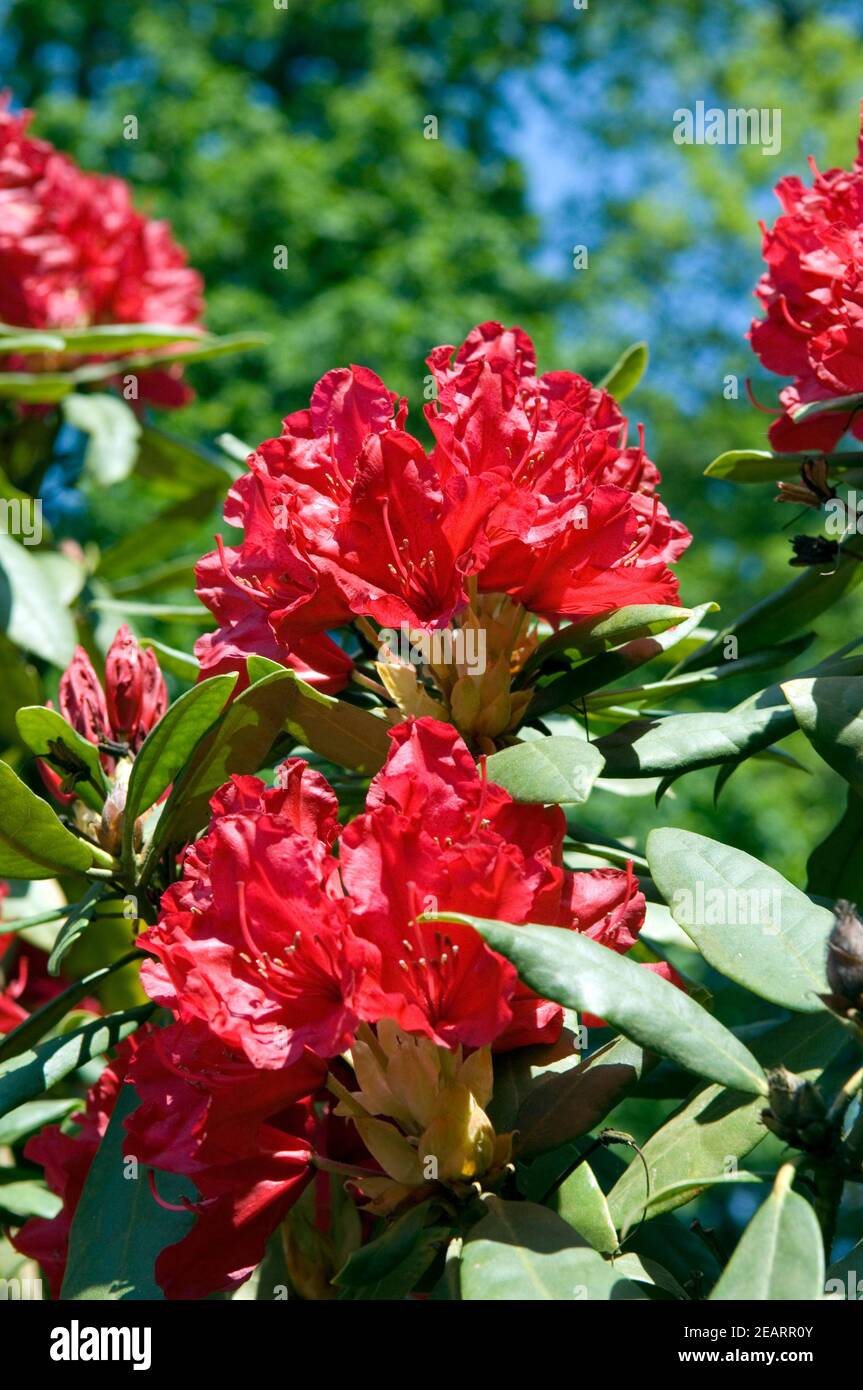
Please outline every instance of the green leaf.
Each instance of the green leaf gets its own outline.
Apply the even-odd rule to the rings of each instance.
[[[488,780],[503,787],[516,801],[538,804],[577,804],[586,801],[596,780],[602,773],[603,759],[594,746],[581,738],[562,735],[555,735],[514,745],[492,755],[487,762]]]
[[[6,1176],[5,1170],[0,1169],[0,1210],[19,1220],[25,1220],[32,1217],[51,1219],[62,1209],[62,1199],[47,1189],[43,1182],[17,1177],[18,1170],[10,1170],[11,1180]]]
[[[230,482],[239,474],[222,456],[150,425],[144,425],[142,430],[136,476],[152,484],[154,489],[169,497],[182,498],[218,490],[225,491]]]
[[[818,995],[830,993],[826,978],[827,941],[834,922],[831,913],[816,905],[778,873],[742,851],[698,834],[662,827],[649,833],[646,848],[651,877],[669,906],[673,917],[715,969],[770,1002],[810,1014],[824,1008]]]
[[[461,1298],[466,1301],[565,1301],[585,1299],[639,1299],[643,1293],[629,1280],[617,1274],[613,1264],[588,1245],[557,1214],[530,1202],[509,1202],[493,1197],[485,1199],[489,1210],[471,1231],[463,1247],[460,1271]]]
[[[73,754],[73,760],[82,765],[81,775],[75,778],[75,793],[93,809],[101,810],[108,790],[97,747],[78,733],[58,712],[39,705],[20,708],[16,714],[16,727],[23,742],[38,756],[44,759],[62,776],[69,774],[69,768],[63,756],[67,752]]]
[[[158,857],[167,845],[188,841],[205,824],[209,814],[209,800],[213,792],[234,774],[255,773],[262,766],[283,723],[288,694],[295,681],[294,672],[280,668],[243,691],[208,733],[200,740],[174,784],[155,829],[145,863],[144,878],[148,877]]]
[[[773,1191],[751,1220],[710,1297],[711,1301],[740,1301],[821,1300],[824,1284],[824,1250],[818,1222],[810,1203],[789,1188],[793,1170],[787,1165],[778,1173]]]
[[[813,679],[794,679],[783,683],[782,688],[799,726],[821,757],[859,793],[863,793],[863,678],[821,677]]]
[[[112,975],[128,966],[143,954],[138,951],[132,951],[78,980],[29,1014],[25,1019],[0,1040],[0,1062],[16,1056],[32,1046],[63,1021],[69,1010],[82,999],[93,993],[96,988]]]
[[[654,1206],[661,1206],[666,1209],[670,1198],[683,1204],[697,1197],[713,1187],[738,1184],[749,1185],[763,1182],[762,1176],[749,1172],[738,1170],[699,1178],[693,1177],[685,1178],[651,1193],[646,1205],[646,1214],[649,1214]],[[621,1229],[621,1240],[625,1241],[628,1231]]]
[[[565,627],[541,643],[525,666],[526,677],[550,658],[563,656],[573,659],[591,656],[614,649],[634,640],[649,638],[679,626],[697,611],[669,605],[635,605],[619,609],[612,613],[583,620]],[[706,612],[715,609],[716,604],[701,605]]]
[[[339,766],[371,776],[383,766],[391,747],[388,735],[389,724],[382,718],[360,707],[324,694],[292,674],[294,678],[293,687],[286,690],[286,731],[300,744]],[[252,656],[247,663],[250,676],[254,681],[283,668],[265,658]]]
[[[599,384],[600,389],[604,389],[619,401],[625,399],[638,385],[647,368],[649,357],[649,351],[646,343],[642,341],[633,344],[626,349]]]
[[[52,809],[23,783],[5,762],[0,761],[0,876],[29,879],[52,878],[62,871],[85,872],[94,861],[89,845],[65,829]]]
[[[624,1038],[617,1038],[568,1070],[546,1072],[524,1095],[512,1126],[518,1133],[518,1153],[521,1158],[534,1157],[589,1132],[631,1091],[653,1063],[640,1047]]]
[[[796,425],[815,416],[827,413],[843,413],[855,411],[863,405],[863,393],[853,393],[841,396],[820,400],[813,401],[796,407],[792,412],[792,419]]]
[[[732,450],[721,454],[711,462],[705,470],[704,476],[724,479],[739,484],[758,484],[785,479],[799,470],[800,464],[812,458],[812,453],[799,453],[777,454],[762,450]],[[831,454],[827,460],[832,475],[841,475],[851,468],[863,464],[863,451],[848,451]]]
[[[731,1166],[751,1152],[769,1133],[762,1120],[763,1099],[714,1085],[698,1089],[643,1145],[644,1160],[651,1175],[651,1192],[668,1189],[698,1173],[703,1178],[725,1174]],[[798,1016],[769,1030],[752,1042],[752,1052],[766,1069],[782,1064],[809,1080],[815,1080],[848,1042],[844,1026],[826,1012],[815,1016]],[[609,1193],[609,1207],[618,1230],[631,1227],[640,1221],[647,1198],[644,1166],[635,1158]],[[683,1194],[669,1196],[652,1206],[651,1218],[672,1210],[689,1199]]]
[[[196,1218],[192,1212],[168,1210],[155,1201],[142,1165],[132,1177],[122,1152],[126,1136],[125,1122],[140,1102],[134,1087],[124,1085],[97,1153],[94,1158],[76,1209],[69,1237],[69,1252],[61,1295],[62,1300],[161,1301],[164,1296],[155,1279],[154,1263],[162,1250],[182,1239],[191,1229]],[[170,1175],[158,1174],[159,1196],[177,1206],[184,1196],[192,1196],[189,1182]]]
[[[0,1145],[9,1146],[16,1144],[19,1140],[42,1129],[46,1125],[59,1122],[74,1110],[80,1108],[80,1099],[75,1097],[65,1099],[32,1101],[21,1106],[5,1115],[0,1121]]]
[[[152,806],[185,766],[200,741],[214,723],[225,706],[237,679],[236,673],[212,677],[198,684],[175,701],[147,736],[133,763],[127,791],[123,838],[123,855],[126,862],[131,864],[134,854],[134,828],[136,818]]]
[[[619,1242],[606,1199],[588,1163],[582,1160],[575,1169],[553,1193],[545,1205],[555,1212],[596,1250],[603,1254],[613,1254],[618,1248]]]
[[[748,1049],[681,989],[581,934],[560,928],[532,925],[515,927],[478,918],[446,913],[437,915],[437,920],[458,920],[473,926],[492,948],[513,962],[520,977],[541,997],[605,1019],[633,1041],[676,1062],[697,1074],[753,1094],[765,1095],[768,1087],[761,1067]]]
[[[65,606],[60,603],[48,575],[27,548],[19,544],[8,535],[0,533],[0,629],[17,645],[62,669],[71,661],[76,643],[75,624]]]
[[[101,488],[108,487],[123,480],[132,472],[136,460],[140,426],[137,417],[124,400],[115,394],[72,393],[63,398],[62,409],[66,422],[89,436],[84,459],[84,476]]]
[[[838,823],[810,856],[807,867],[808,876],[807,890],[809,894],[834,900],[844,898],[855,903],[863,904],[863,799],[849,786],[845,809]]]
[[[71,905],[66,918],[56,937],[48,962],[48,974],[54,976],[59,974],[60,965],[71,947],[78,941],[92,921],[98,904],[106,893],[106,887],[102,881],[91,885],[81,900]]]
[[[185,326],[152,324],[107,324],[76,328],[66,328],[62,330],[66,352],[79,354],[128,352],[139,349],[167,346],[177,343],[193,341],[202,337],[202,331],[190,325]]]
[[[725,712],[685,713],[660,719],[644,718],[630,721],[594,742],[605,760],[605,775],[611,777],[637,777],[666,776],[733,761],[757,752],[794,731],[794,720],[786,706],[764,702]]]
[[[155,1005],[147,1004],[102,1018],[81,1026],[72,1032],[42,1043],[37,1047],[0,1063],[0,1117],[41,1095],[69,1074],[117,1044],[134,1031],[152,1015]]]
[[[352,1254],[333,1281],[349,1297],[366,1300],[377,1300],[403,1297],[413,1289],[421,1276],[432,1262],[438,1250],[452,1232],[448,1226],[426,1224],[433,1212],[434,1203],[424,1203],[407,1212],[375,1238]]]

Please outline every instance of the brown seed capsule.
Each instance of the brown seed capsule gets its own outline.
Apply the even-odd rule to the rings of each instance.
[[[837,900],[834,909],[836,921],[829,939],[827,963],[827,978],[833,995],[851,1008],[863,1008],[863,923],[858,916],[854,905],[844,900]]]

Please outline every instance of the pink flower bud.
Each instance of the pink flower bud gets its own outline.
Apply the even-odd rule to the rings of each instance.
[[[61,678],[59,689],[59,707],[62,714],[77,732],[94,744],[110,736],[111,727],[103,691],[89,657],[83,647],[78,646],[71,662]]]
[[[107,654],[105,672],[107,708],[114,737],[119,741],[129,740],[139,721],[144,688],[142,653],[128,626],[124,624],[118,631]]]

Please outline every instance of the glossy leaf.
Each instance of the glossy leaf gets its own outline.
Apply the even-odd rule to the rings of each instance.
[[[811,1013],[823,1009],[819,995],[829,992],[826,977],[827,940],[833,925],[833,914],[818,906],[775,871],[744,852],[698,834],[663,827],[649,833],[646,849],[651,876],[668,904],[674,918],[714,968],[762,998],[791,1009]]]
[[[753,1094],[766,1094],[767,1086],[762,1069],[746,1047],[682,990],[578,932],[552,927],[531,925],[518,927],[457,914],[439,914],[439,920],[457,920],[472,924],[489,945],[513,963],[523,981],[542,997],[605,1019],[633,1041],[672,1060],[702,1076]]]
[[[368,710],[324,694],[291,673],[294,685],[285,688],[285,730],[300,744],[339,766],[371,776],[383,766],[391,746],[388,734],[389,723]],[[254,679],[285,669],[265,658],[251,657],[248,663],[250,676]]]
[[[69,1033],[42,1043],[37,1047],[0,1063],[0,1117],[49,1090],[59,1081],[92,1059],[101,1055],[133,1032],[152,1015],[155,1005],[148,1004],[84,1024]]]
[[[619,1241],[609,1211],[606,1199],[587,1161],[582,1161],[555,1191],[545,1204],[565,1221],[596,1250],[604,1254],[610,1254],[618,1249]]]
[[[69,986],[34,1010],[0,1040],[0,1061],[17,1056],[34,1045],[62,1022],[71,1008],[94,993],[96,989],[117,972],[132,964],[143,953],[132,951],[89,973]]]
[[[647,368],[649,357],[648,344],[640,340],[628,347],[621,355],[603,379],[599,382],[599,387],[607,391],[619,401],[625,399],[638,385]]]
[[[29,549],[4,533],[0,533],[0,628],[16,645],[61,668],[70,663],[76,644],[75,628],[71,616],[59,599],[46,571],[41,567]]]
[[[764,1099],[714,1085],[700,1088],[643,1144],[644,1159],[651,1176],[650,1191],[669,1189],[696,1174],[702,1178],[723,1175],[731,1165],[743,1159],[769,1134],[762,1118]],[[751,1050],[765,1069],[781,1065],[814,1081],[846,1045],[848,1035],[842,1025],[827,1012],[814,1016],[799,1016],[770,1029],[751,1043]],[[618,1229],[635,1225],[641,1219],[648,1194],[643,1164],[637,1160],[631,1162],[608,1196],[611,1213]],[[684,1193],[669,1196],[651,1208],[651,1218],[673,1210],[689,1199]]]
[[[822,677],[787,681],[781,687],[794,713],[797,724],[823,759],[859,793],[863,793],[863,677]]]
[[[710,1297],[711,1301],[748,1301],[821,1300],[824,1283],[824,1259],[823,1244],[817,1219],[811,1205],[801,1196],[791,1190],[788,1167],[779,1171],[773,1191],[751,1220]]]
[[[0,876],[31,879],[52,878],[62,871],[83,872],[93,864],[93,854],[85,841],[77,838],[61,824],[55,812],[23,783],[6,763],[0,761]]]
[[[624,1038],[617,1038],[566,1071],[550,1071],[541,1076],[526,1092],[514,1117],[513,1126],[518,1132],[517,1147],[520,1158],[533,1157],[589,1132],[631,1091],[654,1062],[640,1047]]]
[[[557,1214],[530,1202],[509,1202],[494,1198],[487,1199],[489,1211],[471,1231],[463,1247],[460,1271],[461,1300],[469,1301],[557,1301],[587,1299],[635,1299],[644,1296],[637,1286],[617,1273],[613,1264],[588,1245]]]
[[[39,705],[22,707],[16,714],[16,727],[23,742],[38,756],[48,761],[57,773],[63,776],[68,770],[63,756],[67,751],[82,767],[81,776],[76,778],[75,793],[94,809],[100,810],[107,794],[107,785],[98,750],[95,744],[84,738],[56,711]]]
[[[487,761],[488,780],[503,787],[516,801],[543,804],[578,804],[586,801],[603,768],[603,759],[592,744],[582,739],[561,734],[514,745],[492,755]]]

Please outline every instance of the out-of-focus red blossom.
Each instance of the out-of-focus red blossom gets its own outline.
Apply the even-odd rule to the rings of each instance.
[[[196,648],[204,672],[239,668],[253,651],[278,659],[334,690],[348,678],[349,665],[326,631],[363,616],[390,627],[436,628],[446,626],[467,603],[469,580],[480,594],[505,593],[532,612],[554,619],[586,617],[632,603],[677,603],[677,583],[669,568],[690,541],[685,527],[671,520],[655,493],[659,475],[640,444],[626,445],[627,421],[611,396],[574,373],[556,372],[537,377],[533,344],[523,331],[488,322],[474,329],[460,349],[437,347],[427,361],[438,384],[438,399],[425,409],[436,443],[430,454],[404,429],[408,408],[371,370],[356,366],[331,371],[316,384],[309,408],[285,417],[282,436],[262,443],[227,497],[225,520],[244,529],[243,544],[207,554],[197,567],[198,594],[221,625]]]
[[[95,745],[105,741],[126,744],[132,754],[137,752],[149,732],[168,709],[168,696],[164,678],[152,648],[141,649],[125,623],[119,629],[107,653],[104,690],[85,649],[79,646],[60,680],[58,699],[60,712],[78,733]],[[74,794],[61,791],[62,777],[41,761],[40,772],[49,791],[64,805],[75,800]],[[114,770],[115,758],[104,753],[101,760],[107,772]]]
[[[783,211],[770,230],[763,226],[763,255],[768,267],[756,290],[767,317],[753,322],[750,337],[754,351],[769,370],[795,379],[779,393],[784,412],[773,422],[768,436],[776,451],[832,450],[848,429],[863,439],[863,419],[850,413],[826,413],[795,425],[791,413],[800,405],[863,391],[863,133],[851,170],[833,169],[821,174],[812,159],[813,186],[809,188],[797,177],[782,178],[775,190]]]
[[[12,933],[1,933],[0,938],[0,1035],[4,1035],[26,1019],[32,1011],[60,993],[66,985],[62,980],[48,974],[46,953],[30,943],[22,940]],[[9,890],[8,883],[0,882],[0,917],[9,921],[7,907]],[[79,1007],[98,1010],[96,1000],[85,1000]]]
[[[48,1126],[27,1142],[23,1157],[44,1167],[48,1188],[62,1198],[62,1208],[54,1218],[30,1218],[12,1238],[12,1244],[22,1254],[38,1262],[45,1274],[53,1297],[58,1298],[65,1271],[71,1225],[93,1159],[106,1130],[131,1058],[138,1042],[132,1037],[118,1047],[115,1058],[105,1068],[96,1084],[89,1091],[83,1111],[71,1117],[79,1127],[75,1134],[66,1133],[57,1125]]]
[[[121,179],[84,172],[49,143],[27,133],[32,113],[10,111],[10,93],[0,94],[0,320],[19,327],[46,330],[118,323],[155,323],[199,330],[203,305],[201,276],[190,268],[167,223],[148,218],[134,210],[126,183]],[[193,395],[181,380],[181,369],[175,365],[141,374],[139,395],[157,405],[180,406]],[[28,355],[26,370],[38,370],[38,361]],[[7,367],[17,367],[22,363],[6,360]]]
[[[281,1068],[309,1049],[332,1057],[349,1045],[359,1023],[388,1019],[443,1046],[495,1044],[499,1049],[557,1037],[563,1013],[519,984],[513,966],[488,948],[470,926],[419,922],[423,912],[466,912],[519,924],[530,920],[579,930],[623,953],[633,945],[644,917],[644,899],[632,874],[610,869],[573,874],[561,867],[565,821],[561,809],[519,805],[481,774],[462,740],[450,726],[425,718],[396,727],[388,762],[371,784],[365,811],[341,834],[338,862],[332,854],[338,829],[335,798],[324,780],[297,759],[284,764],[274,789],[251,777],[236,777],[212,799],[213,816],[206,834],[186,853],[182,879],[165,893],[159,921],[140,940],[158,959],[142,965],[142,980],[150,995],[187,1022],[198,1018],[260,1068]]]

